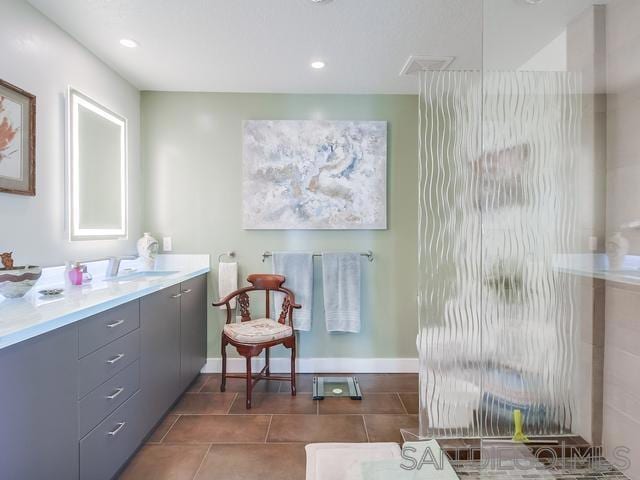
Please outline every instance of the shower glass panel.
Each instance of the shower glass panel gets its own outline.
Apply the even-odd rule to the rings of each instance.
[[[600,8],[579,0],[532,2],[513,0],[484,0],[482,67],[475,69],[456,68],[455,61],[448,71],[427,71],[420,74],[419,280],[420,436],[424,438],[475,438],[485,447],[493,441],[510,439],[521,430],[527,438],[561,443],[571,435],[599,445],[602,385],[598,377],[601,351],[594,347],[596,305],[601,286],[593,279],[575,275],[574,264],[593,252],[603,235],[602,192],[604,179],[599,176],[603,153],[599,138],[599,96],[596,84],[600,74],[598,25]]]
[[[419,284],[418,303],[420,322],[418,341],[420,364],[420,437],[480,437],[478,410],[480,405],[482,378],[482,237],[482,215],[479,207],[482,189],[480,172],[473,162],[481,155],[482,71],[454,72],[420,72],[419,203]]]
[[[575,167],[580,135],[581,108],[576,95],[580,88],[580,76],[569,72],[484,72],[483,90],[482,153],[474,162],[481,178],[478,209],[482,212],[482,328],[482,384],[478,423],[484,437],[514,436],[514,410],[520,410],[524,431],[531,435],[562,435],[571,432],[573,406],[572,381],[575,366],[577,339],[575,324],[575,306],[574,279],[556,269],[555,258],[574,252],[575,216]]]
[[[505,436],[513,433],[513,410],[521,409],[526,431],[537,434],[563,434],[570,431],[572,406],[570,390],[575,357],[574,298],[573,279],[554,269],[554,258],[573,251],[575,224],[574,159],[579,141],[581,111],[575,92],[579,89],[579,75],[561,72],[461,72],[422,72],[421,79],[420,272],[420,314],[423,321],[419,343],[423,365],[421,434],[443,437]]]
[[[541,441],[550,446],[588,442],[599,446],[601,385],[602,349],[594,348],[598,285],[593,278],[576,275],[575,263],[591,256],[603,234],[602,200],[604,155],[597,144],[600,102],[597,84],[604,72],[600,58],[603,46],[601,6],[593,6],[594,1],[570,0],[533,2],[506,0],[485,0],[483,20],[483,74],[482,151],[483,173],[482,238],[483,252],[482,357],[485,364],[482,377],[482,395],[479,413],[485,471],[518,468],[520,474],[537,472],[541,465],[534,446],[525,441]],[[498,440],[517,440],[508,444]]]

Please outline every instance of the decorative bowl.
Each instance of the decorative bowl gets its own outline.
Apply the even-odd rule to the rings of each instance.
[[[10,269],[0,268],[0,294],[7,298],[19,298],[25,295],[35,284],[42,274],[42,268],[35,266],[21,266]]]

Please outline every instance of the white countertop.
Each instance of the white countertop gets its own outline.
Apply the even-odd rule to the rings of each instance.
[[[626,255],[622,268],[618,270],[610,270],[607,254],[572,254],[570,255],[558,255],[554,260],[554,267],[558,271],[584,277],[596,278],[608,281],[631,285],[635,285],[640,286],[640,256],[630,255]]]
[[[18,299],[4,299],[0,294],[0,349],[70,324],[82,319],[206,273],[210,271],[210,262],[209,255],[159,255],[153,272],[169,272],[151,277],[136,278],[134,274],[149,270],[141,267],[138,261],[122,261],[119,276],[115,279],[104,279],[107,262],[103,261],[87,263],[88,269],[94,278],[90,283],[80,286],[74,286],[64,282],[64,267],[45,268],[38,282],[27,295]],[[54,297],[44,297],[37,292],[46,288],[64,288],[64,294]]]

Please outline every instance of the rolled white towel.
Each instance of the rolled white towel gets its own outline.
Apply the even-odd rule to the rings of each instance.
[[[218,283],[219,297],[221,299],[238,289],[238,266],[237,262],[219,262]],[[230,301],[231,308],[236,308],[236,300],[235,298]],[[226,309],[226,305],[222,305],[220,309]]]

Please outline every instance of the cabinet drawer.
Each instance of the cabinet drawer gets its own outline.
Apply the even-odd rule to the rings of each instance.
[[[139,419],[142,405],[139,391],[124,403],[85,437],[80,442],[80,480],[107,480],[112,478],[115,474],[135,451],[143,437]]]
[[[139,359],[133,363],[94,390],[81,400],[78,405],[79,429],[79,438],[83,437],[106,417],[110,414],[133,394],[139,389]]]
[[[131,331],[136,330],[139,326],[139,301],[131,302],[93,316],[79,323],[79,349],[78,354],[80,358],[94,351]]]
[[[78,398],[82,398],[96,387],[100,385],[139,358],[140,344],[139,328],[103,347],[97,351],[79,360]]]

